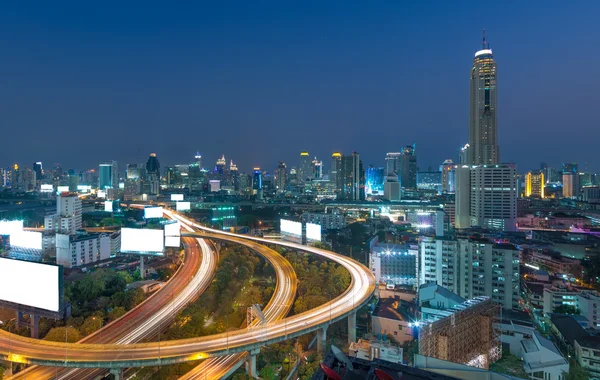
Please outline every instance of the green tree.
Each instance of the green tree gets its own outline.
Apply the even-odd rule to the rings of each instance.
[[[66,340],[71,343],[74,343],[82,339],[81,335],[79,331],[73,327],[67,327],[69,328],[61,327],[52,328],[44,338],[44,340],[60,342],[64,342],[66,338]]]
[[[94,316],[87,317],[83,323],[80,329],[82,334],[85,336],[89,335],[103,327],[104,322],[102,316],[98,315],[92,315]]]
[[[578,364],[576,361],[572,360],[569,367],[569,372],[564,374],[564,380],[588,380],[593,377],[590,372]]]
[[[126,312],[125,308],[121,306],[119,306],[110,310],[108,314],[108,318],[111,322],[123,316]]]
[[[580,309],[573,305],[568,305],[562,304],[562,305],[555,308],[554,311],[556,313],[564,314],[579,315],[580,313]]]

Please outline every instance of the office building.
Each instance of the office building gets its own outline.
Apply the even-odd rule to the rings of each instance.
[[[99,165],[99,181],[98,188],[101,190],[105,190],[111,188],[118,188],[119,177],[118,172],[118,166],[117,161],[110,161],[112,162],[103,163]]]
[[[56,263],[67,268],[77,267],[87,265],[99,261],[109,259],[111,255],[111,238],[109,234],[105,233],[99,234],[82,233],[77,235],[61,234],[56,234]]]
[[[316,156],[315,156],[311,164],[311,179],[321,179],[323,176],[323,165],[322,161],[319,161]]]
[[[384,191],[384,168],[382,167],[377,168],[377,167],[370,166],[366,172],[366,179],[365,190],[366,196],[383,195]]]
[[[457,168],[456,217],[457,228],[479,227],[507,231],[516,231],[516,208],[517,198],[516,167],[512,164],[502,164],[500,165],[483,165]],[[470,215],[470,223],[466,223],[466,215]]]
[[[346,227],[346,219],[343,213],[338,209],[334,209],[326,213],[318,213],[304,212],[301,217],[301,221],[305,224],[308,223],[317,224],[321,226],[323,231],[328,230],[337,230],[342,229]]]
[[[497,67],[493,57],[492,51],[486,43],[484,35],[482,49],[476,52],[474,59],[470,77],[470,129],[469,150],[470,164],[475,165],[497,165],[500,161],[500,155],[498,143],[497,120]]]
[[[402,151],[400,173],[400,181],[403,188],[413,189],[417,189],[417,167],[416,144],[405,146]]]
[[[385,177],[399,177],[401,169],[401,164],[402,152],[390,152],[386,154],[385,163]]]
[[[262,199],[263,195],[262,173],[260,168],[256,166],[253,170],[252,181],[252,195],[256,195],[257,199]]]
[[[455,184],[456,180],[455,178],[456,166],[451,159],[446,159],[440,167],[442,187],[442,192],[446,194],[451,194],[455,192]]]
[[[281,161],[278,166],[276,174],[276,188],[277,192],[284,192],[286,191],[287,183],[287,167],[285,163],[286,162]]]
[[[384,183],[384,199],[385,199],[392,202],[396,202],[401,200],[402,189],[401,186],[400,182],[391,180],[389,180]]]
[[[459,152],[459,164],[467,165],[470,164],[469,153],[469,145],[468,143],[461,147],[461,148]]]
[[[147,161],[146,166],[146,179],[145,183],[147,186],[145,193],[154,195],[158,195],[160,192],[160,166],[159,161],[155,153],[151,153]]]
[[[297,172],[297,176],[298,184],[302,185],[306,182],[312,178],[312,162],[310,158],[309,153],[303,150],[300,155],[300,160],[299,167]]]
[[[391,284],[417,286],[417,274],[418,244],[379,244],[371,248],[369,260],[370,267],[377,281],[381,283]]]
[[[459,263],[458,242],[455,238],[429,237],[424,237],[420,238],[419,247],[419,284],[434,283],[447,289],[452,292],[458,292],[458,273]]]
[[[579,194],[579,177],[577,173],[567,172],[563,172],[562,179],[562,196],[565,198],[576,198]]]
[[[42,180],[43,176],[43,171],[42,162],[35,162],[33,165],[33,170],[34,170],[36,174],[36,178],[38,181]]]
[[[441,194],[442,188],[442,172],[438,171],[428,171],[426,172],[417,172],[417,188],[423,190],[433,190]]]
[[[358,152],[354,152],[349,156],[344,155],[341,159],[341,172],[342,186],[341,199],[344,200],[357,201],[365,199],[364,189],[365,191],[365,183],[364,172]]]
[[[540,171],[541,172],[527,172],[525,180],[525,197],[539,198],[543,199],[545,197],[544,193],[545,183],[545,179],[544,172]]]
[[[331,168],[329,174],[329,179],[335,186],[335,191],[337,195],[341,192],[342,184],[340,172],[341,172],[341,158],[342,156],[340,152],[333,152],[332,157]]]
[[[217,160],[215,168],[215,174],[219,175],[217,176],[221,176],[225,175],[226,167],[226,160],[224,155],[222,155],[222,157]]]

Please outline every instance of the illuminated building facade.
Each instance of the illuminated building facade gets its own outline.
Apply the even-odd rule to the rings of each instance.
[[[529,172],[526,174],[525,189],[525,196],[535,198],[545,198],[544,190],[545,184],[545,177],[544,172]]]
[[[494,165],[499,163],[499,151],[497,129],[497,68],[491,49],[487,46],[484,35],[482,49],[476,52],[474,59],[470,77],[470,120],[469,163],[473,165]]]
[[[286,191],[287,181],[287,167],[285,163],[286,162],[281,161],[278,166],[276,174],[276,188],[277,192],[284,192]]]
[[[384,191],[384,168],[382,167],[377,168],[377,167],[370,166],[366,172],[366,181],[365,190],[367,196],[376,195],[383,195]]]
[[[300,155],[300,162],[299,167],[297,173],[297,180],[299,185],[303,184],[312,177],[312,162],[309,155],[308,151],[303,151]]]
[[[440,167],[441,174],[442,190],[443,193],[450,194],[455,192],[455,174],[456,166],[451,159],[447,159]]]

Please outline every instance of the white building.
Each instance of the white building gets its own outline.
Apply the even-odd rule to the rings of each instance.
[[[466,300],[445,288],[434,283],[422,284],[419,290],[419,303],[422,320],[439,320],[454,313],[446,310],[456,307],[458,305],[463,304]]]
[[[579,364],[590,372],[593,378],[600,378],[600,338],[596,336],[581,338],[576,338],[574,342],[574,349],[576,358]]]
[[[373,334],[378,334],[382,336],[389,336],[397,342],[401,344],[414,340],[414,329],[408,325],[412,323],[409,317],[404,314],[400,307],[400,301],[393,299],[380,299],[379,302],[372,315],[372,330]]]
[[[306,212],[302,214],[301,219],[302,223],[311,223],[321,225],[323,230],[342,229],[346,227],[346,219],[343,213],[339,209],[335,209],[330,213],[310,213]]]
[[[564,379],[564,373],[569,373],[569,366],[568,362],[562,355],[553,342],[545,338],[535,331],[531,338],[521,340],[521,356],[523,360],[523,368],[531,378],[535,379],[556,380]]]
[[[403,348],[397,346],[391,345],[389,341],[385,342],[377,340],[370,340],[360,339],[356,342],[351,342],[349,349],[350,356],[355,356],[360,359],[371,361],[379,359],[395,363],[402,363],[403,353]]]
[[[406,244],[378,244],[371,249],[369,262],[372,271],[377,281],[381,283],[404,285],[417,285],[417,268],[418,246]]]
[[[478,227],[507,231],[516,231],[516,224],[517,220],[516,207],[517,199],[516,166],[512,164],[463,166],[457,168],[456,177],[457,184],[456,193],[456,228]]]
[[[384,182],[384,199],[391,201],[400,201],[401,199],[401,191],[402,193],[401,183],[397,181],[388,181]]]
[[[56,234],[56,260],[57,264],[62,265],[67,268],[77,267],[108,259],[110,258],[111,244],[111,240],[109,234],[88,234],[78,235]]]
[[[82,205],[81,201],[76,193],[63,193],[56,198],[56,214],[49,215],[45,217],[44,227],[45,231],[66,234],[73,234],[78,230],[82,228]]]
[[[504,309],[518,308],[520,276],[519,257],[519,250],[511,244],[499,244],[484,238],[425,237],[420,240],[419,275],[420,284],[432,282],[442,286],[464,298],[471,299],[481,296],[491,297],[493,301],[501,304]]]
[[[559,312],[561,306],[570,306],[579,309],[580,315],[588,319],[590,327],[596,329],[600,329],[600,296],[597,291],[587,290],[583,290],[572,287],[560,287],[554,286],[552,287],[544,288],[543,295],[543,309],[545,313],[550,313]]]

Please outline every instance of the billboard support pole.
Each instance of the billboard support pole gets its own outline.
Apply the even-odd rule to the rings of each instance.
[[[144,258],[144,257],[142,254],[140,257],[140,267],[139,265],[140,274],[142,281],[145,277]]]

